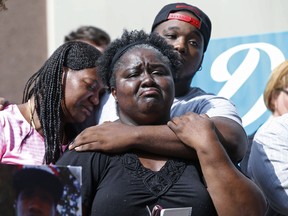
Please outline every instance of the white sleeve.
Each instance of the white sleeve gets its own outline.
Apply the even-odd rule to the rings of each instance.
[[[188,112],[193,112],[199,114],[206,114],[210,117],[225,117],[233,120],[242,125],[242,121],[240,117],[237,112],[235,105],[229,100],[225,98],[222,97],[209,94],[204,94],[206,95],[202,95],[194,97],[182,99],[183,100],[174,101],[174,103],[171,110],[171,117],[180,116]]]
[[[207,105],[206,105],[209,109],[206,110],[206,114],[210,117],[220,116],[221,117],[225,117],[233,120],[242,125],[242,121],[240,117],[237,112],[237,110],[234,104],[229,100],[225,98],[217,96],[216,96],[209,98],[207,101]]]
[[[252,179],[261,188],[265,195],[270,206],[276,211],[284,215],[288,215],[288,115],[273,119],[259,129],[254,138],[248,164],[248,171],[250,174]]]

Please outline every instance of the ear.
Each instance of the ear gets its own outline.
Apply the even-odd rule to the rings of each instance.
[[[275,105],[277,103],[275,103],[277,100],[279,96],[280,92],[275,90],[273,90],[271,94],[271,98],[270,101],[271,105],[275,111],[276,106],[275,108]]]
[[[201,61],[196,71],[201,71],[202,69],[202,64],[204,57],[204,53],[203,53]]]
[[[273,101],[277,100],[278,96],[279,98],[280,91],[273,90],[271,94],[271,101]]]
[[[111,93],[117,103],[117,91],[115,87],[111,87]]]

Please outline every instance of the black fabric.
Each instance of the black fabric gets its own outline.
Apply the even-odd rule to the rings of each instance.
[[[78,153],[75,151],[67,151],[56,164],[61,165],[73,165],[82,166],[83,182],[82,189],[83,201],[86,206],[91,206],[92,210],[91,215],[104,216],[125,216],[129,215],[146,216],[148,215],[147,205],[151,210],[155,205],[159,205],[164,208],[187,207],[192,206],[193,215],[202,216],[210,216],[217,215],[211,199],[199,173],[196,165],[177,160],[168,160],[161,170],[157,172],[152,171],[142,166],[141,162],[135,154],[114,155],[116,156],[94,152],[84,152]]]
[[[15,189],[17,197],[18,196],[20,192],[21,192],[26,189],[32,189],[38,187],[39,187],[48,192],[53,196],[55,203],[56,203],[61,199],[63,191],[63,185],[59,178],[53,174],[41,169],[35,168],[23,168],[18,171],[17,171],[13,177],[13,186]]]

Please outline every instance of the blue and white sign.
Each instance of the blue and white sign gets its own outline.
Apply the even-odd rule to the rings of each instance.
[[[241,116],[243,125],[248,135],[254,132],[261,124],[267,120],[271,113],[266,108],[263,99],[263,93],[271,72],[274,68],[284,61],[288,56],[288,32],[282,32],[278,33],[274,33],[258,35],[237,37],[220,39],[212,39],[210,42],[204,58],[201,71],[197,72],[191,85],[200,87],[204,90],[230,99],[236,105],[239,115]]]

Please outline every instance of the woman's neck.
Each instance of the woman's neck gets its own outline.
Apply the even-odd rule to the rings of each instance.
[[[169,109],[167,112],[163,111],[162,115],[159,114],[159,112],[152,114],[146,114],[148,115],[142,114],[142,115],[137,117],[137,119],[130,118],[130,117],[120,112],[119,113],[119,121],[124,124],[133,126],[150,125],[166,125],[167,123],[170,119],[170,114]],[[167,113],[164,115],[163,113]]]
[[[183,81],[184,80],[176,82],[175,83],[175,97],[181,97],[187,94],[188,91],[189,93],[191,83],[191,79],[190,81],[185,80]]]
[[[43,134],[41,124],[38,116],[36,111],[34,98],[33,97],[29,99],[28,102],[27,102],[23,104],[17,105],[21,113],[29,124],[39,133],[43,136]]]

